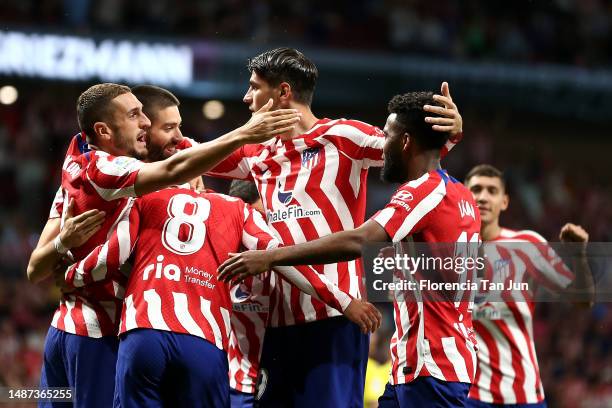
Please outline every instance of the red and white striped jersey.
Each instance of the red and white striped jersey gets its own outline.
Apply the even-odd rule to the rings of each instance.
[[[503,282],[506,288],[509,281],[520,282],[533,281],[529,291],[504,292],[503,301],[476,303],[473,314],[474,327],[479,347],[477,372],[475,382],[470,391],[469,397],[484,402],[498,404],[528,404],[542,402],[545,398],[539,371],[533,337],[534,290],[538,284],[558,291],[568,286],[574,278],[572,273],[549,245],[543,237],[532,231],[514,231],[503,228],[499,237],[485,244],[486,266],[484,279],[494,282]]]
[[[254,180],[262,198],[268,223],[279,240],[285,245],[293,245],[313,240],[336,232],[354,229],[362,224],[365,217],[367,172],[370,166],[382,166],[383,158],[384,135],[381,129],[359,121],[343,119],[334,120],[321,119],[306,133],[287,141],[276,138],[262,144],[245,146],[235,152],[211,171],[209,175],[222,177]],[[336,311],[298,290],[282,278],[271,293],[270,306],[270,326],[281,326],[318,320],[339,315]],[[344,291],[357,298],[361,298],[362,288],[362,267],[359,260],[325,265],[313,265],[314,268],[340,287]],[[442,154],[446,154],[461,138],[460,133],[443,147]]]
[[[270,272],[264,276],[250,277],[242,283],[231,288],[230,292],[233,311],[231,319],[231,333],[228,353],[230,381],[230,387],[238,391],[246,393],[254,393],[259,371],[259,364],[268,317],[270,288],[276,278],[276,274]]]
[[[475,342],[471,318],[471,312],[468,301],[453,302],[447,301],[423,301],[422,293],[418,289],[410,295],[415,301],[401,299],[401,295],[396,294],[394,301],[394,317],[396,329],[391,341],[392,370],[389,381],[392,385],[410,382],[421,376],[431,376],[443,381],[472,383],[476,369]],[[398,243],[411,236],[414,242],[434,243],[479,242],[480,216],[470,192],[457,180],[449,176],[442,170],[435,170],[401,186],[386,207],[371,217],[384,228],[393,242]],[[454,256],[453,245],[448,245],[448,254],[437,254],[441,256]],[[466,298],[467,290],[462,299]]]
[[[48,219],[60,218],[62,214],[63,210],[64,196],[62,187],[60,186],[57,191],[54,197],[50,210],[49,214]]]
[[[70,199],[74,198],[74,215],[93,209],[98,209],[106,212],[105,222],[100,230],[82,246],[71,250],[74,260],[80,260],[98,245],[105,242],[109,233],[118,220],[128,201],[128,197],[135,196],[134,185],[138,171],[144,163],[133,158],[125,157],[115,157],[100,151],[92,151],[82,154],[79,148],[86,140],[80,133],[71,140],[62,169],[62,184],[64,204],[63,209]],[[127,278],[121,273],[108,276],[105,280],[97,282],[85,290],[79,289],[72,293],[62,295],[59,306],[53,317],[52,326],[69,333],[91,337],[116,335],[124,290]]]
[[[286,245],[293,245],[313,240],[336,232],[353,229],[363,224],[366,207],[366,183],[368,167],[382,166],[383,158],[384,135],[380,129],[359,121],[343,119],[334,120],[320,119],[310,130],[296,138],[286,141],[276,138],[262,144],[245,146],[235,152],[211,171],[209,175],[222,177],[254,180],[262,198],[268,223],[280,241]],[[293,287],[285,280],[280,280],[271,295],[270,326],[281,326],[318,320],[338,315],[337,312]],[[312,265],[316,270],[322,273],[344,291],[357,298],[362,296],[362,267],[359,260],[325,265]],[[462,136],[458,135],[443,148],[443,153],[447,152]]]
[[[226,283],[217,280],[217,268],[232,253],[238,252],[241,247],[249,249],[270,249],[279,244],[258,212],[248,208],[241,200],[219,194],[197,192],[182,188],[169,188],[136,199],[123,216],[108,241],[97,247],[80,262],[69,268],[66,273],[66,283],[74,288],[87,287],[118,272],[122,264],[133,254],[133,267],[126,290],[121,317],[120,334],[136,328],[149,328],[189,334],[204,338],[224,350],[228,350],[231,306],[230,293]],[[317,296],[332,307],[342,312],[352,299],[311,268],[303,267],[274,268],[301,289]]]

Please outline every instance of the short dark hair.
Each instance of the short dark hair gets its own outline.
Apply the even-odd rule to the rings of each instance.
[[[477,176],[499,178],[501,182],[503,188],[505,189],[506,183],[503,172],[497,168],[489,164],[481,164],[474,167],[469,171],[465,177],[464,183],[468,185],[470,178]]]
[[[111,101],[118,96],[127,93],[132,92],[128,86],[111,83],[103,83],[101,84],[93,85],[82,93],[77,100],[77,117],[80,130],[85,133],[88,141],[95,142],[96,136],[93,126],[97,122],[109,122],[112,118],[114,111],[111,105]]]
[[[434,100],[432,92],[411,92],[404,94],[394,96],[388,104],[388,112],[397,114],[396,121],[409,133],[411,138],[414,138],[419,146],[426,150],[442,148],[445,144],[450,136],[448,132],[441,132],[433,130],[431,125],[425,122],[425,116],[435,116],[437,115],[423,110],[423,105],[434,105],[443,106]]]
[[[152,120],[156,117],[156,113],[160,110],[172,106],[180,106],[180,102],[174,94],[163,88],[152,85],[138,85],[131,89],[132,92],[143,105],[143,111],[148,118]]]
[[[311,106],[313,95],[318,77],[318,71],[315,65],[301,52],[292,48],[282,47],[267,51],[253,58],[248,60],[247,67],[250,73],[254,72],[268,82],[271,86],[276,86],[285,81],[291,85],[293,95],[296,102],[302,103]]]
[[[233,180],[230,186],[229,193],[230,196],[236,197],[241,199],[248,204],[252,204],[258,201],[260,197],[258,190],[256,186],[253,182],[245,180]]]

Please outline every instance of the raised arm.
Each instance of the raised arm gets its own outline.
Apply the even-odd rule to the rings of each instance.
[[[588,262],[586,248],[589,238],[588,233],[580,226],[568,223],[562,227],[559,236],[560,240],[565,243],[574,243],[575,246],[581,248],[575,254],[575,261],[573,266],[574,278],[573,282],[567,287],[566,292],[576,299],[572,301],[578,306],[583,307],[591,307],[594,301],[595,293],[595,286],[591,270]]]
[[[127,261],[133,249],[138,238],[139,220],[140,215],[135,205],[135,201],[131,200],[128,204],[125,210],[107,242],[97,247],[91,252],[81,261],[68,267],[65,273],[65,285],[69,288],[75,288],[82,287],[95,282],[103,280],[119,271],[120,267]]]
[[[269,111],[272,104],[271,101],[254,114],[248,122],[243,126],[210,142],[205,143],[180,151],[166,160],[146,164],[141,167],[136,178],[134,189],[136,194],[140,196],[173,185],[185,183],[207,172],[237,149],[247,144],[253,144],[262,142],[291,130],[299,120],[299,113],[293,109],[284,109]]]

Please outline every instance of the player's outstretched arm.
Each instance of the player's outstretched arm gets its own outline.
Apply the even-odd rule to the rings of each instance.
[[[265,251],[248,251],[238,254],[224,262],[218,269],[220,279],[228,281],[236,278],[240,280],[250,275],[256,275],[278,266],[285,266],[323,264],[352,260],[361,256],[362,246],[367,242],[385,242],[389,240],[387,233],[378,223],[369,219],[366,223],[354,230],[339,232],[308,242],[292,246],[282,247]]]
[[[147,163],[139,170],[134,187],[136,194],[140,196],[173,185],[185,183],[207,172],[237,149],[247,144],[260,143],[276,136],[290,131],[299,120],[299,112],[294,109],[282,109],[271,111],[272,99],[267,104],[254,114],[246,124],[237,129],[210,142],[200,144],[191,148],[180,151],[168,159],[153,163]]]
[[[580,300],[574,302],[577,306],[584,307],[592,307],[595,294],[594,281],[587,257],[586,248],[589,238],[588,233],[581,226],[570,223],[566,223],[562,228],[559,235],[560,240],[565,243],[569,243],[582,244],[579,251],[575,251],[575,261],[573,270],[575,276],[574,280],[566,290],[571,297],[576,293]],[[588,300],[584,299],[588,296]]]
[[[70,289],[82,287],[95,282],[103,280],[119,271],[120,267],[125,263],[131,254],[138,238],[139,220],[139,213],[133,200],[128,204],[128,207],[120,219],[107,242],[96,247],[82,260],[68,267],[64,274],[65,288]]]
[[[357,299],[353,299],[350,295],[340,290],[340,288],[328,279],[324,274],[320,274],[310,266],[277,266],[273,269],[302,291],[314,297],[339,311],[352,321],[360,326],[364,333],[375,330],[380,326],[382,317],[376,308],[370,304]],[[258,250],[276,248],[280,244],[267,225],[261,214],[247,206],[245,216],[243,228],[242,243],[247,249]]]
[[[105,213],[97,210],[90,210],[73,218],[73,200],[71,200],[64,214],[64,227],[60,230],[60,218],[53,218],[48,220],[40,236],[37,246],[32,253],[28,263],[27,272],[28,279],[34,283],[38,283],[51,276],[58,265],[70,249],[80,246],[89,240],[100,228],[104,221]]]

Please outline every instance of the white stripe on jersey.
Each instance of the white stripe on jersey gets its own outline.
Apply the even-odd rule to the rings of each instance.
[[[98,256],[96,266],[91,272],[91,276],[94,281],[99,281],[103,279],[107,276],[107,266],[106,268],[108,249],[108,242],[102,247]]]
[[[57,327],[58,322],[61,314],[61,310],[59,307],[55,312],[52,319],[51,326],[53,327]]]
[[[223,342],[222,335],[219,329],[218,324],[211,311],[211,304],[210,300],[200,297],[200,301],[201,311],[205,319],[209,324],[212,330],[215,340],[215,344],[219,349],[223,350]],[[202,337],[204,337],[202,333]]]
[[[424,365],[432,376],[443,381],[446,381],[445,377],[433,358],[430,347],[429,340],[427,339],[422,339],[422,355],[421,357]],[[420,319],[421,321],[424,319]]]
[[[466,383],[471,383],[471,377],[468,373],[466,365],[464,360],[457,348],[455,338],[453,337],[442,337],[441,340],[444,352],[447,358],[453,366],[459,381]]]
[[[85,323],[85,326],[89,337],[100,338],[102,334],[96,312],[90,306],[83,302],[81,309]]]
[[[64,317],[64,321],[65,331],[69,332],[70,333],[75,333],[76,329],[75,324],[72,318],[71,313],[75,306],[75,297],[71,296],[67,299],[66,299],[64,303],[67,311],[65,316]]]
[[[402,383],[406,382],[406,376],[403,371],[403,368],[406,367],[407,361],[407,345],[408,333],[411,328],[410,318],[408,309],[404,303],[397,302],[397,306],[399,310],[399,315],[403,334],[402,339],[398,338],[396,344],[398,357],[397,361],[399,361],[400,365],[397,370],[398,382]],[[397,336],[397,328],[394,334],[394,336]],[[393,376],[393,372],[391,370],[391,377]],[[389,381],[393,384],[393,380]]]
[[[133,206],[135,202],[134,199],[129,199],[127,204],[118,218],[119,221],[117,227],[117,235],[119,246],[119,264],[123,264],[129,258],[131,249],[130,246],[130,230],[129,217],[130,211]]]
[[[245,247],[249,249],[257,249],[257,247],[258,239],[250,234],[245,230],[243,230],[242,235],[242,242]]]
[[[225,329],[225,334],[228,339],[231,331],[231,315],[229,311],[222,307],[220,307],[220,311],[222,316]]]
[[[134,306],[133,299],[133,295],[129,295],[129,296],[125,298],[125,331],[127,331],[138,328],[136,321],[136,310]]]
[[[538,399],[535,392],[536,384],[535,368],[532,363],[530,358],[528,342],[524,335],[518,327],[518,324],[512,314],[508,314],[505,318],[508,329],[511,333],[512,339],[518,348],[521,356],[520,361],[523,369],[524,375],[523,387],[525,391],[527,400],[531,400]]]
[[[87,178],[90,183],[94,188],[101,198],[107,201],[111,201],[122,198],[127,197],[136,197],[134,186],[127,187],[123,188],[113,189],[109,189],[103,188],[99,186],[89,178],[88,174]]]
[[[166,323],[163,317],[162,310],[162,301],[160,296],[156,293],[155,289],[150,289],[143,292],[143,297],[147,304],[147,316],[151,326],[155,329],[170,331],[170,329]]]
[[[508,396],[508,399],[504,398],[504,404],[512,404],[516,402],[516,397],[512,388],[515,377],[515,373],[512,364],[512,357],[508,341],[501,331],[490,321],[483,319],[479,321],[487,330],[497,345],[499,357],[499,368],[503,375],[500,384],[500,391],[504,396]]]
[[[446,188],[444,180],[441,180],[437,187],[426,197],[422,199],[407,216],[401,226],[392,239],[393,242],[398,242],[405,238],[408,234],[418,222],[441,202],[446,192]]]
[[[490,351],[485,342],[479,340],[478,345],[479,350],[478,359],[478,363],[479,377],[477,385],[478,385],[478,392],[480,393],[479,400],[484,401],[493,401],[493,397],[490,391],[491,387],[492,374],[490,358]]]
[[[102,173],[109,176],[119,177],[139,170],[143,167],[144,163],[137,159],[125,156],[117,156],[110,160],[108,158],[110,154],[100,151],[96,151],[95,154],[99,157],[95,161],[96,168]]]
[[[347,205],[336,184],[339,167],[339,163],[333,166],[325,165],[323,176],[320,187],[327,197],[332,203],[344,230],[351,230],[355,228],[351,212]],[[325,158],[326,161],[339,161],[339,157],[340,153],[334,144],[329,143],[324,146]],[[331,234],[331,230],[325,221],[324,223],[327,228],[325,231],[320,231],[317,227],[317,232],[320,237]],[[316,228],[318,223],[314,223]]]
[[[198,325],[191,315],[188,308],[188,301],[186,293],[172,292],[173,297],[174,301],[174,313],[176,317],[179,322],[188,333],[200,337],[205,338],[204,334],[202,330]],[[212,321],[211,324],[212,327]]]

